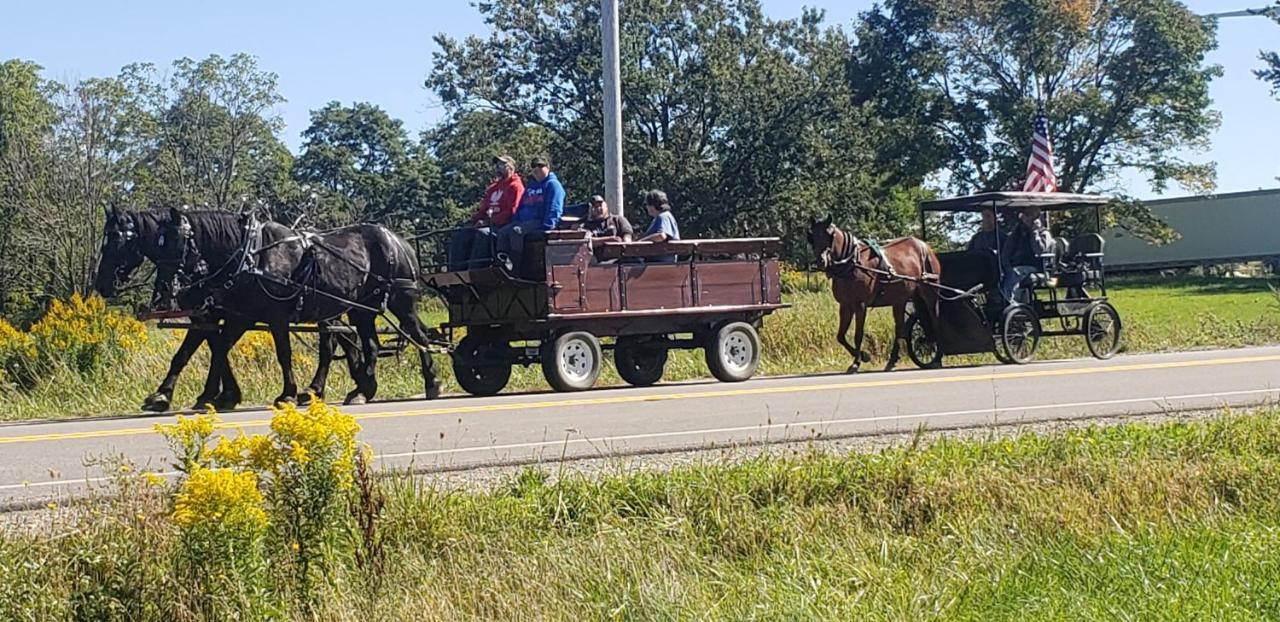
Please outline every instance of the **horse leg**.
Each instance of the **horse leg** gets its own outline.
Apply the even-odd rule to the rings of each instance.
[[[349,316],[357,330],[360,343],[360,358],[358,369],[357,387],[347,395],[344,404],[351,405],[357,405],[366,403],[374,398],[377,389],[376,370],[377,354],[379,343],[375,322],[375,315],[366,311],[352,311]]]
[[[276,406],[281,406],[287,403],[297,403],[297,387],[292,362],[292,347],[288,323],[287,319],[275,319],[270,324],[270,330],[273,338],[278,363],[281,369],[283,386],[281,394],[273,401]]]
[[[868,308],[867,304],[860,304],[855,307],[854,322],[855,327],[854,348],[854,353],[855,361],[848,373],[856,373],[862,362],[868,361],[870,357],[863,352],[862,347],[863,339],[865,334],[864,329]]]
[[[903,340],[907,338],[905,333],[906,315],[906,302],[900,302],[892,305],[892,310],[894,321],[894,336],[888,362],[884,371],[892,371],[898,362],[900,354],[900,345]]]
[[[848,368],[847,373],[856,373],[860,365],[861,358],[858,350],[847,341],[847,334],[850,324],[855,313],[855,306],[847,304],[841,304],[839,310],[839,326],[837,332],[837,341],[850,355],[853,359],[853,364]]]
[[[239,320],[227,319],[222,329],[209,337],[208,341],[211,352],[209,372],[202,395],[215,395],[211,401],[196,404],[196,409],[211,407],[219,411],[233,410],[242,400],[242,394],[229,363],[229,351],[250,327],[251,323]]]
[[[167,375],[162,381],[156,391],[146,397],[142,406],[142,410],[152,412],[164,412],[170,408],[176,383],[181,373],[189,362],[191,358],[201,345],[210,339],[213,333],[201,330],[188,330],[181,344],[171,360]],[[202,403],[211,401],[213,395],[201,395],[196,401]]]
[[[305,390],[298,395],[298,405],[308,405],[314,398],[323,400],[329,372],[334,352],[334,335],[326,330],[330,327],[330,322],[318,322],[318,364],[312,379]]]
[[[440,390],[440,385],[436,376],[432,357],[426,347],[428,340],[427,332],[417,315],[416,300],[411,293],[401,291],[393,294],[389,301],[388,307],[400,322],[401,329],[405,332],[414,343],[419,352],[421,367],[425,390],[425,397],[429,400],[439,398]]]

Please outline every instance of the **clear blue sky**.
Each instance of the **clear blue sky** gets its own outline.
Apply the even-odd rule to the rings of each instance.
[[[440,116],[439,105],[421,85],[430,69],[433,34],[444,31],[459,37],[485,30],[478,13],[467,0],[274,1],[270,0],[221,0],[215,3],[166,0],[13,0],[3,10],[6,20],[0,27],[0,59],[18,57],[41,63],[48,77],[63,79],[113,75],[126,63],[148,60],[164,67],[176,58],[247,52],[257,56],[262,67],[280,75],[280,91],[289,100],[280,111],[287,123],[285,141],[296,149],[310,111],[332,100],[375,102],[403,121],[412,133],[425,128]],[[1280,48],[1280,26],[1261,18],[1224,20],[1219,31],[1220,48],[1209,59],[1224,66],[1225,76],[1213,85],[1214,106],[1223,114],[1223,126],[1214,138],[1211,152],[1202,157],[1219,162],[1219,190],[1225,192],[1280,186],[1280,105],[1252,75],[1260,48]],[[848,24],[871,0],[763,0],[769,15],[794,18],[805,4],[826,9],[829,23]],[[1188,0],[1192,9],[1203,12],[1263,6],[1270,0]],[[1134,180],[1131,191],[1142,196],[1151,196],[1145,185]]]

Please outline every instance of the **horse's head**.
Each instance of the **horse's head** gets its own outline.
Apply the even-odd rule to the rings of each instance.
[[[828,216],[824,219],[813,218],[807,236],[808,242],[815,258],[814,266],[819,270],[827,270],[833,263],[833,248],[835,244],[838,229],[833,223],[832,216]]]
[[[100,257],[95,278],[95,290],[104,297],[113,297],[120,287],[127,283],[144,258],[139,229],[139,218],[136,212],[121,209],[117,206],[111,206],[106,212]]]
[[[169,217],[162,227],[157,244],[156,271],[152,304],[155,309],[180,309],[179,295],[191,287],[193,282],[207,272],[206,264],[196,243],[192,221],[186,209],[170,208]]]

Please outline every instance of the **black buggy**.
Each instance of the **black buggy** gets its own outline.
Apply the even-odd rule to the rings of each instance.
[[[1103,264],[1104,239],[1098,234],[1083,234],[1071,240],[1056,238],[1052,250],[1039,256],[1037,270],[1023,280],[1016,300],[1005,301],[999,290],[1009,268],[1002,259],[1001,236],[996,236],[996,251],[960,251],[940,253],[943,290],[944,294],[934,331],[930,331],[917,310],[911,314],[906,325],[909,357],[920,367],[939,367],[944,356],[992,352],[1003,363],[1025,364],[1033,360],[1041,337],[1076,335],[1083,336],[1092,355],[1102,360],[1112,357],[1120,348],[1121,320],[1115,308],[1108,302]],[[1101,225],[1101,208],[1110,201],[1106,196],[1059,193],[997,192],[925,202],[919,206],[923,234],[928,213],[994,211],[1001,223],[1000,230],[1023,208],[1036,207],[1046,214],[1070,210],[1093,209],[1096,224]]]

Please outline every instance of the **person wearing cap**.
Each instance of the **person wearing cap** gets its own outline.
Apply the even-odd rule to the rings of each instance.
[[[672,212],[666,193],[660,190],[651,190],[644,196],[644,205],[647,212],[653,219],[640,241],[657,242],[663,242],[679,240],[680,236],[678,224]],[[661,262],[673,262],[677,259],[675,255],[648,258],[650,261]]]
[[[588,217],[582,227],[594,238],[615,238],[623,242],[631,242],[633,235],[633,228],[627,219],[622,214],[614,215],[609,213],[609,207],[603,196],[595,195],[591,198],[590,211]]]
[[[551,171],[549,159],[544,156],[537,156],[530,161],[530,171],[533,181],[528,185],[511,222],[498,232],[497,246],[500,258],[507,266],[510,271],[519,271],[522,267],[525,242],[543,236],[558,226],[564,208],[565,192],[556,175]]]
[[[449,258],[450,270],[455,271],[484,266],[492,257],[492,249],[496,232],[512,220],[516,207],[520,202],[524,192],[524,183],[516,172],[515,161],[507,155],[499,155],[492,158],[494,180],[485,190],[481,203],[468,221],[471,228],[459,230],[450,239]]]

